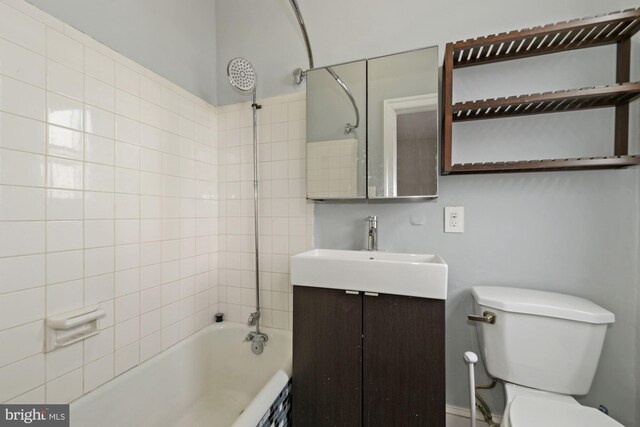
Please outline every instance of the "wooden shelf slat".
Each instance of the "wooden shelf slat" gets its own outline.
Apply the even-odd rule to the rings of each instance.
[[[452,44],[454,58],[452,67],[457,68],[481,64],[584,48],[613,43],[628,39],[640,30],[640,8],[636,8],[599,16],[563,22],[477,38],[459,41]]]
[[[566,159],[552,159],[499,162],[471,163],[453,164],[447,174],[456,174],[510,172],[529,172],[542,171],[565,170],[595,169],[612,168],[618,168],[636,165],[640,165],[640,155],[631,155],[627,156],[616,156],[594,157]]]
[[[606,86],[558,91],[483,100],[463,102],[454,104],[452,110],[453,122],[488,119],[524,115],[539,114],[608,107],[626,104],[640,97],[640,82]]]

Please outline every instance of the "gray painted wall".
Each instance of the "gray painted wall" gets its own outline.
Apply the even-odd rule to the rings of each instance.
[[[380,247],[390,251],[440,254],[449,265],[449,291],[446,314],[447,403],[466,407],[467,377],[462,355],[465,350],[479,351],[475,330],[465,317],[473,308],[469,288],[476,285],[516,286],[574,294],[588,298],[616,313],[616,323],[609,329],[601,361],[591,392],[583,403],[590,405],[606,404],[613,416],[627,426],[635,426],[637,401],[635,371],[635,346],[637,302],[635,297],[638,285],[638,182],[640,174],[637,170],[562,173],[462,176],[443,177],[440,182],[440,196],[436,201],[411,204],[318,204],[315,213],[315,237],[318,248],[362,249],[364,240],[364,216],[378,215]],[[443,234],[443,210],[444,206],[465,206],[465,234]],[[493,393],[493,410],[502,411],[501,393]],[[409,222],[412,216],[425,216],[425,226],[414,226]],[[478,368],[478,382],[485,382],[484,369]]]
[[[441,58],[446,42],[584,16],[589,16],[638,6],[633,0],[612,0],[605,2],[598,0],[543,0],[535,2],[500,0],[488,0],[480,2],[468,0],[453,2],[445,0],[400,0],[396,1],[372,0],[326,1],[298,0],[309,32],[316,66],[324,66],[439,44]],[[216,24],[218,43],[218,104],[223,105],[247,99],[232,90],[226,80],[226,64],[233,56],[244,56],[254,64],[260,77],[259,96],[266,97],[304,90],[304,86],[292,85],[291,72],[298,67],[308,68],[308,64],[303,40],[288,0],[216,0]]]
[[[617,321],[610,329],[593,387],[583,402],[590,405],[605,404],[616,418],[629,427],[640,426],[638,404],[640,390],[638,317],[640,277],[638,269],[640,224],[639,204],[640,172],[634,169],[618,171],[593,171],[556,173],[442,177],[439,200],[419,203],[318,204],[315,215],[315,239],[320,248],[361,249],[364,236],[364,217],[371,214],[380,216],[380,244],[389,251],[439,253],[450,265],[450,290],[447,305],[447,403],[465,407],[467,380],[461,354],[468,349],[479,351],[475,332],[465,319],[472,306],[469,287],[483,284],[512,285],[564,292],[587,297],[616,313]],[[634,7],[634,1],[567,0],[563,1],[516,2],[500,0],[458,2],[406,0],[396,2],[353,0],[348,2],[299,0],[309,31],[317,67],[438,44],[442,57],[444,42]],[[232,56],[243,55],[254,63],[260,76],[259,97],[266,97],[305,89],[291,84],[290,73],[296,67],[307,65],[304,45],[287,0],[238,0],[217,2],[218,72],[218,102],[223,105],[243,99],[230,90],[224,78],[224,65]],[[469,125],[456,128],[460,159],[476,159],[483,154],[493,157],[519,156],[541,145],[547,154],[550,150],[577,151],[577,142],[586,137],[587,151],[595,153],[608,148],[611,140],[611,111],[551,115],[546,117]],[[498,81],[491,82],[490,66],[462,71],[455,95],[459,99],[505,95],[607,83],[613,78],[611,62],[612,48],[533,60],[530,72],[527,61],[518,65],[504,64]],[[462,205],[466,210],[466,234],[443,234],[443,206]],[[425,226],[411,226],[411,216],[425,216]],[[492,392],[492,404],[500,413],[501,393]],[[633,123],[633,146],[637,148],[638,122]],[[490,150],[473,150],[475,144],[492,143]],[[632,115],[640,118],[637,102]]]
[[[163,0],[27,0],[36,6],[184,88],[212,104],[216,103],[216,61],[215,0],[189,0],[185,1]]]

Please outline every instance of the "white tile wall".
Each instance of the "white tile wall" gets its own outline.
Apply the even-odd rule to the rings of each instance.
[[[305,200],[305,109],[304,94],[272,98],[263,101],[258,117],[258,148],[260,256],[260,275],[262,315],[261,324],[278,328],[291,328],[292,288],[289,278],[289,256],[312,247],[313,204]],[[218,110],[218,140],[221,165],[219,170],[220,212],[220,258],[219,272],[220,310],[226,312],[228,320],[245,322],[249,314],[255,310],[255,272],[254,261],[252,112],[248,103],[223,107]]]
[[[218,309],[218,187],[217,124],[215,108],[66,25],[19,0],[0,0],[0,215],[0,402],[69,402],[162,351],[206,325]],[[45,317],[89,304],[99,304],[108,314],[100,323],[101,333],[83,342],[43,354]]]
[[[244,322],[255,305],[253,250],[253,187],[251,109],[248,103],[215,108],[21,0],[0,0],[0,155],[0,346],[0,402],[69,402],[156,355],[208,324],[216,310],[225,312],[228,320]],[[311,247],[313,207],[305,198],[305,106],[303,94],[266,99],[259,113],[260,242],[262,325],[280,328],[291,328],[292,299],[289,278],[289,256]],[[44,323],[46,316],[97,303],[108,313],[100,323],[101,333],[80,343],[43,355]]]

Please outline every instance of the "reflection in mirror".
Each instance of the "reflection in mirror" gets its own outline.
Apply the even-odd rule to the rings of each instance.
[[[314,69],[307,72],[307,197],[314,199],[330,199],[341,198],[350,199],[366,197],[365,171],[366,167],[366,128],[362,122],[361,114],[366,110],[366,60],[329,67]]]
[[[410,197],[437,197],[438,161],[438,61],[437,46],[378,58],[370,59],[368,65],[369,80],[368,85],[368,130],[369,134],[368,149],[368,198]]]

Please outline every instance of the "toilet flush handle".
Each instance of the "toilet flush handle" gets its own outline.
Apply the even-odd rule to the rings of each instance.
[[[496,318],[496,314],[490,311],[484,311],[482,315],[468,315],[468,319],[472,321],[482,322],[484,323],[495,324]]]

